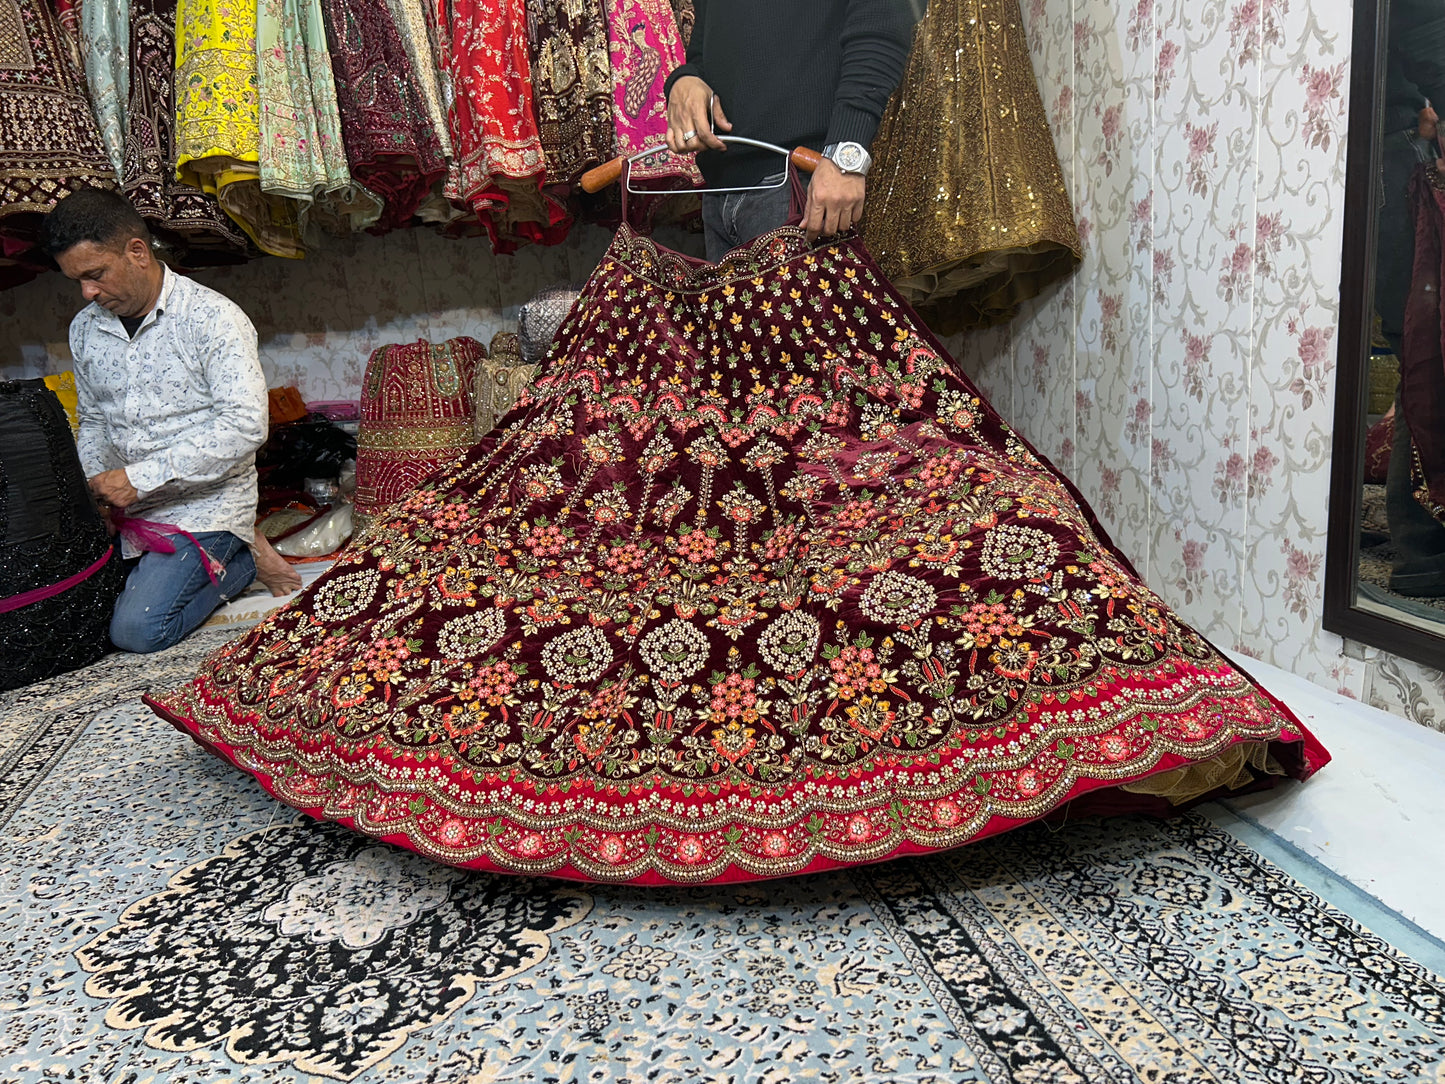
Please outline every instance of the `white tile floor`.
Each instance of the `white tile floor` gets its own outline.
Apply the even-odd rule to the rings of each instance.
[[[1445,735],[1341,696],[1284,671],[1238,655],[1234,660],[1294,710],[1330,751],[1334,760],[1304,785],[1292,781],[1270,791],[1225,803],[1231,810],[1278,835],[1437,938],[1445,939]]]

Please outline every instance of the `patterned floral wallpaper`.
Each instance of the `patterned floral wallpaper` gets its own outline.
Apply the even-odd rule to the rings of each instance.
[[[1336,0],[1022,0],[1037,75],[1080,221],[1087,256],[1078,275],[1030,305],[1012,325],[950,343],[1003,413],[1078,483],[1145,579],[1218,643],[1445,730],[1445,675],[1366,649],[1352,649],[1320,627],[1331,441],[1351,10]],[[545,284],[585,277],[607,243],[604,231],[589,228],[564,245],[495,259],[484,241],[446,241],[420,230],[340,244],[303,264],[272,259],[199,277],[239,301],[258,326],[269,381],[297,385],[308,399],[355,398],[369,352],[381,343],[467,334],[485,341],[515,320],[515,308]],[[78,301],[71,285],[53,276],[0,295],[0,375],[35,375],[67,365],[66,327]]]
[[[1335,0],[1022,0],[1035,66],[1087,250],[1078,276],[1030,306],[1013,324],[968,343],[967,363],[1002,411],[1075,480],[1148,582],[1219,645],[1255,657],[1438,729],[1445,729],[1445,675],[1344,641],[1321,628],[1343,207],[1351,9]]]

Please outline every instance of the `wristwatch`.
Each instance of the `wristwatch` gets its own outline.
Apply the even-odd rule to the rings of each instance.
[[[873,160],[867,149],[857,142],[845,141],[826,146],[823,151],[823,156],[833,162],[842,173],[865,176],[871,167]]]

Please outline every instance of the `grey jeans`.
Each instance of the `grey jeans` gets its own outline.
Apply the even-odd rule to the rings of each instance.
[[[710,194],[705,192],[702,197],[702,211],[706,256],[710,262],[718,262],[730,251],[786,223],[792,210],[792,185],[786,182],[774,189],[762,191]],[[775,184],[786,175],[779,173],[763,179],[761,184]],[[807,175],[802,178],[806,186]]]

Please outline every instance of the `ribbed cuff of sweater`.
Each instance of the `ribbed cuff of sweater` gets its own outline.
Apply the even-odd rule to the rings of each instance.
[[[866,111],[841,104],[836,104],[830,120],[825,146],[841,142],[855,142],[871,150],[871,145],[879,124],[879,119]],[[820,151],[823,147],[813,148]]]

